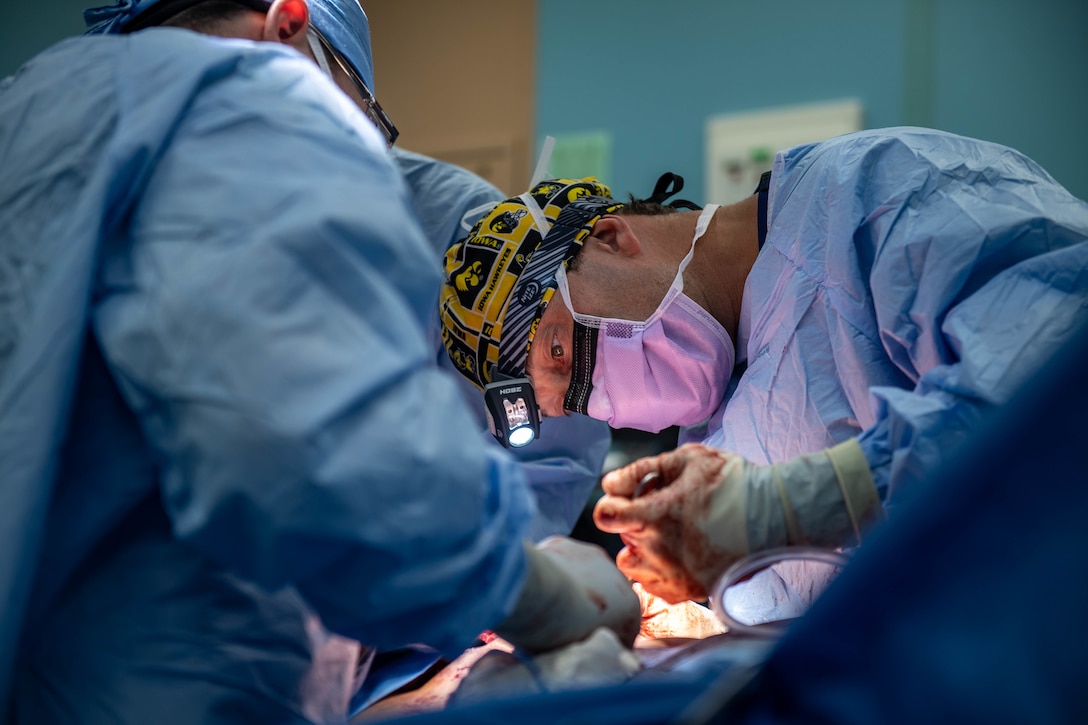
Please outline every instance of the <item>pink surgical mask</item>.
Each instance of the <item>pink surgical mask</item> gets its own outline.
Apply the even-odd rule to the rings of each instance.
[[[681,263],[668,292],[653,314],[641,322],[579,314],[572,305],[564,266],[556,274],[557,287],[575,322],[572,381],[563,406],[607,422],[614,428],[631,428],[657,433],[672,425],[690,426],[707,418],[721,403],[734,366],[735,348],[727,332],[711,315],[683,293],[683,272],[693,257],[695,244],[707,229],[717,205],[708,205],[699,216],[690,250]]]

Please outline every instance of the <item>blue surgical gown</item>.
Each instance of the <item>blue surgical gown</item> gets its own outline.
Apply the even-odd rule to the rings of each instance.
[[[315,613],[329,630],[383,649],[424,641],[452,654],[507,615],[525,572],[521,546],[535,509],[517,463],[482,444],[454,377],[438,369],[429,327],[439,284],[438,266],[412,212],[407,190],[375,130],[310,62],[285,46],[211,39],[178,29],[154,29],[131,35],[72,39],[45,51],[0,86],[0,394],[0,595],[4,604],[0,672],[15,722],[294,722],[316,716],[310,691],[336,687],[313,673]]]
[[[978,424],[1012,396],[1088,315],[1088,205],[1072,196],[1036,163],[1011,148],[927,129],[897,128],[861,132],[779,152],[771,174],[767,236],[744,287],[738,338],[738,360],[747,363],[732,392],[706,424],[683,431],[682,441],[699,441],[739,453],[756,463],[783,461],[857,436],[885,504],[891,506],[917,481],[928,477]]]
[[[551,535],[569,535],[599,478],[611,441],[611,432],[606,423],[580,414],[543,420],[539,438],[528,446],[509,450],[520,462],[534,494],[537,511],[530,528],[530,536],[536,541]],[[468,230],[483,212],[509,196],[487,181],[461,167],[420,154],[394,147],[392,154],[406,180],[423,228],[438,260],[443,259],[447,249],[466,235]],[[486,428],[482,392],[458,372],[457,376],[469,406],[475,413],[482,433],[491,444],[498,445]],[[436,342],[441,367],[456,371],[443,347],[436,317]]]

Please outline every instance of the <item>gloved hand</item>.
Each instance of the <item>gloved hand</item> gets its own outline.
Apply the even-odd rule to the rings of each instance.
[[[595,524],[604,531],[620,534],[626,546],[617,557],[618,568],[650,592],[670,602],[705,600],[712,585],[730,564],[752,552],[789,545],[836,547],[856,541],[882,511],[868,465],[855,439],[829,449],[797,457],[789,462],[767,466],[754,465],[737,455],[691,443],[659,456],[641,459],[606,476],[601,483],[606,495],[599,500],[594,511]],[[653,471],[663,476],[660,486],[641,497],[631,498],[642,478]]]
[[[640,617],[639,601],[626,578],[621,574],[605,551],[597,546],[562,537],[549,537],[535,546],[525,543],[528,562],[527,578],[514,609],[494,631],[501,637],[518,647],[535,652],[546,651],[584,639],[600,626],[611,628],[625,647],[630,647],[639,631]]]

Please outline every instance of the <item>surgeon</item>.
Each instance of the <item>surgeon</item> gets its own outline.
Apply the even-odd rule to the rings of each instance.
[[[471,237],[447,256],[447,278],[440,305],[448,351],[480,387],[497,378],[528,378],[545,416],[584,414],[620,426],[652,431],[682,425],[680,448],[609,474],[594,514],[598,527],[621,535],[626,545],[617,558],[621,570],[666,601],[702,600],[728,565],[751,552],[801,544],[831,547],[856,544],[869,527],[938,467],[974,427],[1006,401],[1088,316],[1088,205],[1074,197],[1033,161],[1005,146],[917,127],[864,131],[781,151],[751,199],[689,212],[656,203],[617,201],[595,181],[551,181],[498,206]],[[517,216],[515,232],[496,239],[490,220]]]
[[[423,641],[453,655],[488,628],[529,652],[559,647],[606,625],[628,644],[638,631],[638,599],[602,550],[565,539],[524,546],[534,511],[530,492],[514,459],[482,444],[454,381],[434,364],[433,320],[438,271],[387,148],[397,133],[374,99],[366,17],[354,0],[141,1],[89,10],[90,37],[66,40],[34,58],[0,87],[0,289],[0,587],[3,604],[0,704],[11,723],[343,722],[348,698],[371,661],[367,652]]]

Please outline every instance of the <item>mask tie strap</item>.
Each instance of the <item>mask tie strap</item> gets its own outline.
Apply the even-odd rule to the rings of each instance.
[[[522,194],[518,197],[526,206],[533,221],[542,238],[546,236],[552,225],[549,221],[531,193],[527,192]]]
[[[463,215],[460,222],[460,226],[464,231],[469,232],[482,215],[487,212],[496,207],[498,202],[493,201],[489,201],[467,210]]]
[[[324,48],[320,42],[312,32],[308,32],[307,38],[311,51],[314,55],[315,61],[322,70],[329,78],[334,78]]]
[[[529,185],[530,189],[535,188],[546,176],[548,167],[554,148],[556,140],[554,136],[545,136],[540,155],[535,169]]]

